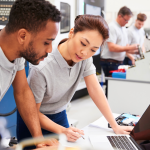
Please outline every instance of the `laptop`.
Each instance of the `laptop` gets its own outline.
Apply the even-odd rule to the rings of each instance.
[[[111,136],[103,135],[95,135],[90,136],[90,140],[93,147],[98,149],[101,150],[150,150],[150,104],[144,113],[141,117],[137,124],[136,124],[134,128],[131,132],[130,135],[115,135]]]

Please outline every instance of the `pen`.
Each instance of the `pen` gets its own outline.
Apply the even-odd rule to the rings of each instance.
[[[81,137],[85,140],[85,138],[79,133]],[[71,125],[73,127],[74,127],[72,123]]]

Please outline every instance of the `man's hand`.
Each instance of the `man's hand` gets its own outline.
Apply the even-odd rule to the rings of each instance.
[[[138,49],[138,44],[134,44],[129,46],[129,45],[126,46],[130,49],[126,52],[128,53],[133,54],[139,54]]]
[[[37,148],[41,148],[49,146],[52,146],[57,147],[59,144],[58,140],[54,139],[51,139],[47,140],[43,142],[36,145]]]
[[[135,65],[135,60],[133,58],[132,63],[132,65]]]
[[[130,126],[121,126],[117,125],[117,127],[113,128],[114,132],[117,134],[125,134],[129,135],[131,131],[132,131],[134,127]]]
[[[63,132],[67,137],[67,140],[71,142],[74,142],[82,136],[80,135],[84,135],[84,132],[83,131],[78,129],[74,127],[68,127],[70,128],[65,128]]]

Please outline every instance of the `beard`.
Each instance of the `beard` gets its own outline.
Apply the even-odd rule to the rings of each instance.
[[[35,49],[33,47],[33,41],[31,41],[26,49],[22,50],[24,51],[20,53],[20,57],[23,57],[24,58],[29,62],[34,65],[38,65],[39,64],[39,60],[48,56],[47,52],[44,56],[43,56],[39,58],[37,57],[38,55],[35,51]]]

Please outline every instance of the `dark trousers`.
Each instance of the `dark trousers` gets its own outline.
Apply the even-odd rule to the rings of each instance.
[[[132,65],[132,61],[127,57],[126,56],[123,62],[124,65]]]
[[[19,142],[24,139],[29,138],[31,138],[32,137],[27,127],[21,117],[18,111],[17,112],[17,131],[16,129],[17,133],[17,138],[18,142]],[[49,119],[58,124],[67,128],[69,128],[69,125],[67,117],[66,110],[65,110],[61,112],[56,114],[45,114]],[[42,130],[43,135],[53,134],[53,133],[43,129]],[[36,147],[34,146],[30,147],[24,149],[32,149]]]
[[[100,59],[100,64],[103,70],[106,77],[111,77],[112,76],[112,72],[111,74],[110,71],[117,70],[118,70],[118,66],[122,64],[123,63],[117,63],[113,62],[101,61]],[[107,99],[108,97],[108,83],[107,79],[105,83],[106,85],[106,94],[105,92]]]

